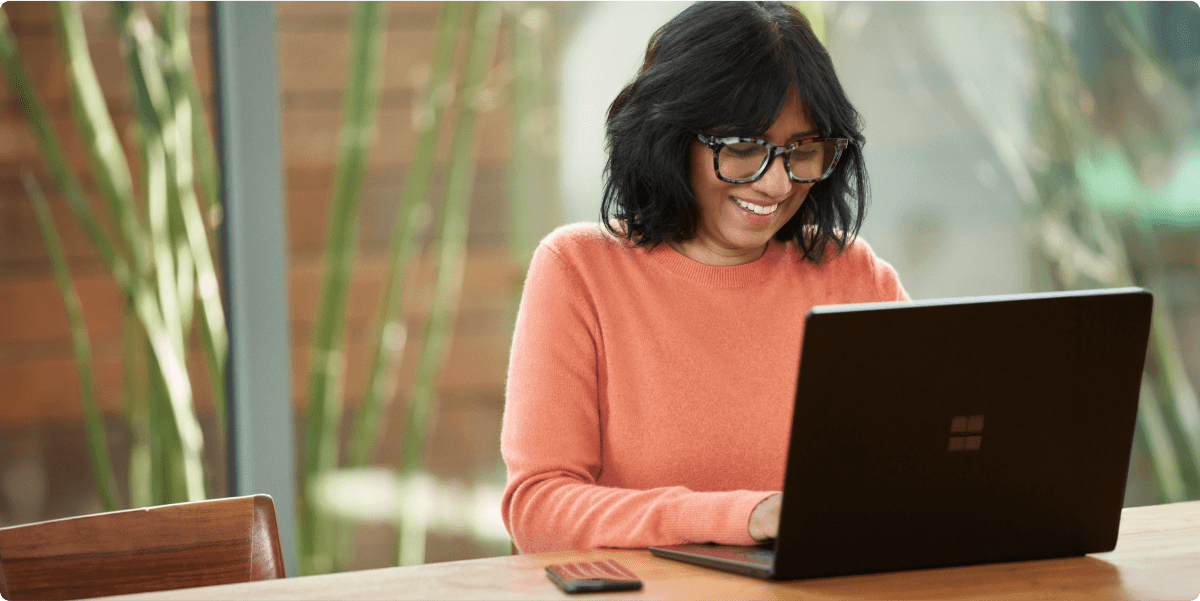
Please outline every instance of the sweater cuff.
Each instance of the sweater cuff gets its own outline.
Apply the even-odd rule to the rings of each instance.
[[[679,537],[684,542],[709,542],[733,545],[754,545],[759,543],[750,536],[748,528],[750,516],[756,506],[776,492],[753,491],[700,492],[680,500],[664,518],[662,525],[666,533]]]

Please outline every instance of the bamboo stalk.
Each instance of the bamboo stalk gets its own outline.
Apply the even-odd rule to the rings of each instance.
[[[401,310],[410,267],[414,260],[418,243],[429,216],[429,194],[436,155],[436,143],[444,109],[453,99],[453,88],[450,81],[462,11],[460,2],[445,2],[438,19],[438,35],[434,48],[430,76],[413,109],[413,129],[419,132],[413,158],[408,167],[389,244],[387,269],[374,327],[371,331],[376,338],[368,364],[365,390],[348,440],[347,463],[349,467],[362,467],[368,464],[383,429],[385,411],[394,398],[400,363],[407,341],[407,328]],[[354,552],[353,525],[343,524],[337,535],[336,561],[340,566],[353,560]]]
[[[151,355],[147,371],[149,378],[147,411],[150,439],[150,469],[151,501],[154,506],[175,502],[180,497],[166,467],[171,460],[169,449],[168,433],[171,426],[169,418],[169,401],[165,400],[168,395],[161,371]]]
[[[179,253],[181,257],[189,257],[195,269],[183,269],[187,276],[180,275],[181,282],[195,280],[194,290],[200,301],[199,310],[202,349],[209,371],[220,432],[225,435],[227,420],[225,385],[225,364],[228,353],[228,335],[209,238],[194,189],[195,164],[192,153],[200,144],[195,138],[198,120],[203,126],[203,108],[193,101],[194,81],[187,41],[187,4],[170,2],[162,4],[164,32],[171,67],[166,70],[166,88],[174,109],[175,151],[175,185],[179,202],[172,204],[183,230],[183,240],[187,251]],[[182,315],[185,323],[191,323],[190,311]],[[201,182],[216,173],[202,173]],[[207,131],[202,131],[199,136],[207,141]],[[190,294],[184,295],[181,289],[181,298],[191,298]],[[201,157],[199,165],[208,160]],[[210,208],[215,199],[215,195],[210,201]]]
[[[68,203],[122,290],[131,315],[136,315],[144,330],[151,353],[151,375],[158,374],[160,381],[154,383],[166,396],[176,439],[185,447],[180,454],[189,462],[182,467],[187,499],[199,499],[203,494],[203,467],[200,461],[202,444],[199,427],[191,408],[191,390],[183,358],[182,338],[177,327],[171,328],[160,303],[140,268],[132,270],[113,239],[93,213],[75,175],[67,164],[61,146],[49,125],[49,121],[21,63],[5,17],[0,11],[0,56],[13,88],[21,99],[58,188],[65,193]],[[142,72],[157,73],[158,63],[142,48],[153,33],[142,13],[134,15],[128,4],[119,3],[114,10],[126,38],[131,77],[138,112],[141,140],[151,140],[155,131],[161,132],[161,123],[153,103],[161,98],[162,87]],[[91,85],[90,63],[70,40],[64,41],[69,55],[73,52],[74,102],[82,121],[81,128],[89,128],[96,139],[104,139],[107,120],[102,107],[93,97],[99,89]],[[131,196],[121,196],[120,162],[97,151],[93,158],[102,166],[96,171],[111,181],[110,209],[123,216],[116,219],[126,245],[131,247],[145,241],[146,233],[136,231],[136,210]],[[158,289],[168,300],[178,292],[178,283],[161,264],[153,269],[158,277]],[[83,30],[71,16],[73,7],[65,7],[60,22],[65,33]],[[175,259],[167,252],[164,257],[169,266]],[[157,455],[152,440],[150,456]],[[141,256],[131,250],[131,256]]]
[[[369,150],[375,135],[375,113],[378,102],[387,5],[383,3],[364,2],[357,5],[352,33],[353,44],[343,117],[338,164],[335,176],[333,205],[325,257],[325,274],[314,328],[301,493],[300,543],[301,569],[304,574],[326,571],[332,566],[335,540],[331,522],[319,514],[312,498],[311,486],[319,475],[336,467],[338,460],[338,439],[342,410],[342,379],[344,368],[342,345],[348,284],[357,245],[357,221]]]
[[[194,158],[195,178],[201,189],[202,213],[208,217],[202,220],[208,227],[215,230],[220,220],[220,206],[217,161],[205,114],[204,104],[197,87],[189,43],[189,4],[184,2],[164,2],[159,4],[162,11],[161,20],[164,38],[171,60],[167,71],[168,89],[172,97],[185,96],[191,109],[188,113],[190,128],[191,147]],[[210,238],[208,246],[216,249],[215,241]]]
[[[132,272],[127,260],[121,256],[110,234],[103,228],[89,204],[76,175],[68,165],[61,144],[50,126],[48,117],[21,61],[4,13],[0,10],[0,59],[8,76],[10,85],[19,98],[38,141],[56,186],[66,197],[68,205],[94,245],[104,264],[108,267],[122,292],[127,304],[132,303],[133,294],[139,283],[136,273]],[[76,68],[86,70],[80,62],[76,61]],[[83,104],[77,97],[77,109]],[[73,92],[78,94],[79,87],[74,87]],[[77,110],[77,114],[86,114],[81,110]]]
[[[144,332],[135,316],[127,311],[124,317],[123,334],[124,383],[125,411],[131,434],[129,489],[129,506],[134,508],[153,505],[152,481],[151,432],[149,409],[148,375]]]
[[[154,470],[185,500],[201,500],[205,495],[202,456],[203,440],[193,406],[191,383],[184,360],[186,356],[175,262],[178,236],[172,236],[171,205],[179,200],[175,165],[178,156],[177,111],[171,104],[152,27],[142,10],[124,2],[117,2],[112,9],[126,57],[127,71],[133,87],[139,134],[140,153],[144,160],[145,184],[148,215],[150,254],[154,263],[153,274],[156,287],[141,287],[134,296],[136,312],[146,330],[152,358],[151,380],[160,379],[166,401],[161,412],[154,411],[154,394],[151,399],[152,424],[171,430],[159,442],[171,445],[151,455],[161,462]],[[177,459],[183,464],[177,469],[171,464]]]
[[[188,463],[184,472],[186,476],[185,500],[200,500],[203,494],[203,481],[202,464],[199,460],[202,447],[202,435],[194,414],[191,410],[191,390],[185,366],[162,322],[162,317],[153,299],[153,291],[144,288],[135,297],[137,314],[145,328],[150,349],[151,384],[152,388],[150,404],[152,424],[158,424],[151,431],[156,434],[164,430],[175,438],[182,447],[183,457]],[[165,400],[160,406],[166,413],[155,414],[155,395],[157,391]]]
[[[182,327],[175,318],[178,314],[173,259],[169,230],[167,169],[165,153],[159,136],[147,132],[144,136],[147,150],[145,168],[147,175],[146,191],[150,232],[150,241],[156,279],[156,298],[147,302],[157,301],[156,312],[161,311],[163,334],[175,355],[182,356]],[[168,491],[165,502],[175,502],[191,496],[180,489],[171,466],[178,456],[172,448],[175,438],[169,435],[174,426],[173,407],[168,390],[166,394],[151,396],[157,411],[152,412],[152,426],[159,435],[161,453],[157,456],[158,464],[156,469],[161,478],[162,488]],[[152,370],[152,374],[165,378],[165,370]]]
[[[426,330],[401,445],[398,476],[406,483],[423,467],[427,435],[436,407],[435,392],[437,375],[453,335],[453,323],[461,293],[466,246],[468,218],[476,164],[474,153],[474,128],[481,101],[484,81],[494,59],[499,33],[499,9],[496,4],[484,2],[475,5],[471,41],[463,84],[464,92],[453,139],[440,228],[435,243],[438,253],[438,268],[430,317]],[[399,565],[412,565],[424,562],[426,524],[410,518],[400,520],[398,559]]]
[[[81,396],[84,408],[85,429],[94,480],[104,511],[115,511],[120,498],[117,489],[102,419],[95,397],[95,386],[89,337],[83,317],[81,304],[70,274],[69,265],[45,198],[32,175],[25,173],[24,180],[26,191],[35,209],[35,213],[50,260],[56,282],[63,300],[70,326],[72,342],[79,370]]]
[[[461,22],[462,8],[459,2],[445,2],[440,16],[431,74],[420,102],[414,109],[414,122],[420,132],[412,161],[408,167],[389,247],[389,261],[374,331],[377,337],[368,367],[366,392],[349,441],[348,463],[350,467],[361,467],[367,464],[381,432],[383,411],[393,398],[399,360],[403,353],[406,328],[400,311],[409,267],[413,261],[417,242],[428,213],[428,198],[433,176],[437,136],[444,109],[452,99],[452,94],[446,93],[451,77],[455,47]]]
[[[69,87],[75,122],[83,138],[94,177],[120,233],[117,246],[118,253],[129,261],[135,274],[141,274],[147,261],[144,244],[141,239],[141,224],[136,210],[131,201],[134,195],[129,167],[113,124],[89,54],[85,29],[79,6],[76,2],[54,3],[54,11],[71,84]]]

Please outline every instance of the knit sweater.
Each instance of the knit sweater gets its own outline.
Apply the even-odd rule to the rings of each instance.
[[[535,252],[526,279],[512,344],[500,446],[509,474],[502,504],[503,519],[518,548],[525,552],[612,547],[634,548],[690,542],[754,544],[748,532],[749,515],[757,504],[782,489],[805,315],[815,305],[907,300],[895,271],[860,239],[819,265],[801,260],[796,244],[772,241],[761,259],[740,266],[717,267],[696,263],[664,243],[651,250],[635,248],[594,223],[563,226],[546,237]]]

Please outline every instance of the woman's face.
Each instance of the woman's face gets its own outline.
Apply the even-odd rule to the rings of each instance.
[[[795,215],[813,184],[799,184],[792,181],[786,172],[782,156],[776,157],[761,178],[751,183],[735,184],[720,180],[713,169],[713,151],[698,140],[692,140],[690,148],[690,177],[693,192],[701,207],[701,220],[696,236],[689,240],[671,243],[679,252],[700,263],[717,266],[732,266],[751,262],[761,257],[772,237]],[[761,137],[776,146],[785,146],[801,138],[820,135],[804,111],[794,91],[789,96],[779,117]],[[752,204],[759,212],[748,209]]]

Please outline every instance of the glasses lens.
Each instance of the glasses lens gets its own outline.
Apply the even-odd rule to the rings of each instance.
[[[837,140],[816,140],[814,141],[807,141],[797,146],[789,155],[789,163],[792,176],[798,179],[814,179],[823,177],[832,165],[837,155]]]
[[[718,167],[720,175],[725,179],[739,180],[751,178],[761,169],[768,152],[767,147],[751,142],[740,142],[722,147],[718,155]]]

